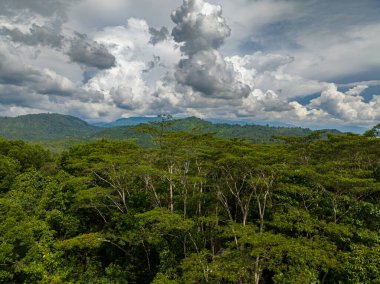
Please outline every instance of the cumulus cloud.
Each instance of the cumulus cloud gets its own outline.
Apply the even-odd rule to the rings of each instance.
[[[60,0],[38,0],[34,1],[20,0],[4,1],[0,1],[0,34],[1,40],[10,40],[21,45],[36,46],[41,46],[45,45],[55,48],[61,47],[63,42],[62,26],[67,20],[66,9],[67,11],[68,6],[76,0],[70,0],[66,1]]]
[[[257,88],[265,90],[271,89],[275,91],[285,98],[291,98],[300,97],[322,91],[325,87],[326,83],[315,80],[306,79],[298,75],[290,74],[284,71],[286,67],[294,62],[295,58],[291,56],[274,53],[266,53],[259,51],[248,55],[240,56],[236,55],[231,57],[227,57],[226,60],[232,63],[234,67],[243,76],[243,82],[251,86],[253,85]]]
[[[58,111],[95,119],[100,117],[117,118],[126,112],[142,114],[151,109],[153,114],[157,113],[152,105],[150,96],[153,91],[150,87],[160,78],[167,68],[172,68],[180,58],[180,53],[166,28],[154,31],[144,20],[130,19],[124,26],[112,26],[93,32],[91,36],[77,32],[67,26],[66,21],[62,19],[68,2],[52,0],[47,10],[38,12],[39,6],[15,1],[9,4],[7,12],[3,9],[0,13],[7,14],[7,18],[0,18],[0,35],[2,42],[0,50],[0,105],[6,105],[17,114],[30,113],[41,111]],[[73,76],[75,83],[61,74],[65,73],[70,74],[78,72],[63,54],[67,55],[71,62],[79,63],[82,67],[83,75],[89,76],[83,84],[78,77]],[[30,22],[17,18],[22,12]],[[50,52],[48,48],[54,48],[54,53]],[[50,64],[53,57],[57,62]],[[49,64],[50,68],[43,67]]]
[[[136,114],[151,113],[155,114],[160,112],[156,109],[158,104],[153,103],[154,97],[154,89],[156,82],[164,73],[173,68],[180,58],[180,52],[176,49],[174,41],[170,39],[162,40],[154,45],[149,44],[152,35],[149,26],[146,21],[130,18],[124,26],[109,27],[94,34],[94,39],[105,46],[116,57],[115,66],[97,73],[82,87],[89,92],[99,92],[103,93],[105,98],[104,103],[114,107],[117,111],[111,115],[115,115],[125,112]]]
[[[35,45],[39,38],[42,43],[46,42],[50,44],[54,42],[57,46],[57,38],[53,41],[53,33],[55,33],[58,37],[61,32],[62,25],[68,21],[67,11],[70,6],[80,0],[35,0],[31,1],[27,0],[5,0],[0,2],[0,27],[5,29],[5,32],[19,42],[24,42],[30,45]]]
[[[242,103],[247,105],[249,109],[249,106],[254,106],[262,111],[269,112],[279,112],[288,111],[294,109],[294,107],[288,103],[288,101],[278,96],[274,91],[270,90],[266,91],[265,93],[258,89],[257,89]]]
[[[59,0],[42,0],[32,1],[17,0],[13,1],[6,1],[0,5],[4,6],[2,13],[7,15],[0,23],[0,35],[14,43],[20,44],[24,46],[36,46],[36,58],[41,52],[39,47],[46,46],[56,49],[63,53],[67,54],[72,61],[80,64],[86,67],[94,67],[100,69],[110,68],[114,65],[115,59],[104,46],[92,40],[85,34],[77,32],[64,26],[68,22],[67,13],[69,6],[78,0],[71,0],[67,1]]]
[[[54,47],[61,47],[63,39],[63,36],[61,35],[55,30],[46,26],[40,26],[33,24],[29,31],[29,33],[25,33],[21,32],[19,28],[9,29],[5,27],[0,30],[0,34],[3,34],[10,37],[12,41],[17,42],[24,43],[24,44],[33,46],[36,45],[46,45]]]
[[[242,82],[239,74],[231,63],[226,61],[217,49],[223,44],[225,39],[229,36],[231,31],[222,15],[222,8],[218,5],[213,5],[202,0],[184,0],[182,5],[172,13],[171,17],[176,26],[172,29],[172,34],[175,41],[181,44],[181,51],[188,57],[183,59],[179,62],[175,76],[178,83],[192,87],[194,91],[199,92],[207,97],[211,97],[229,99],[238,98],[246,96],[251,92],[250,87]]]
[[[379,30],[378,12],[373,5],[374,0],[365,0],[366,6],[349,0],[343,7],[341,3],[328,5],[311,2],[283,1],[209,0],[184,0],[177,9],[178,0],[168,0],[163,2],[112,0],[105,2],[101,0],[0,0],[0,110],[2,114],[20,114],[47,111],[56,111],[93,119],[114,119],[124,115],[155,114],[165,112],[186,116],[215,117],[279,120],[300,125],[336,124],[351,123],[369,125],[379,120],[380,95],[369,98],[369,93],[380,85],[379,81],[374,79],[379,66],[377,58],[379,43],[376,36]],[[353,15],[355,10],[357,15],[367,15],[354,23],[346,15]],[[333,81],[347,83],[329,85]],[[371,71],[371,77],[364,75]],[[358,50],[364,55],[357,56]],[[357,73],[365,74],[356,78]]]
[[[132,110],[132,111],[140,108],[141,106],[141,102],[134,99],[135,95],[133,89],[129,87],[125,86],[118,86],[110,89],[110,96],[111,96],[116,107],[127,110]]]
[[[221,54],[215,50],[207,50],[203,51],[200,51],[193,55],[188,59],[183,59],[179,62],[177,71],[175,74],[177,81],[182,84],[191,86],[196,91],[200,92],[206,96],[229,99],[229,98],[242,97],[247,96],[251,91],[248,85],[241,82],[239,76],[240,74],[236,72],[232,64],[225,61]]]
[[[373,96],[371,100],[367,103],[365,102],[363,97],[359,94],[366,88],[363,86],[358,86],[351,89],[345,93],[338,91],[336,84],[330,84],[321,94],[318,98],[311,100],[309,107],[321,109],[330,115],[343,121],[358,122],[366,122],[375,121],[380,119],[380,96]]]
[[[34,93],[27,92],[25,88],[19,86],[9,85],[0,84],[0,90],[1,94],[0,99],[0,104],[4,106],[9,106],[14,105],[22,107],[41,107],[43,102],[44,98]]]
[[[186,54],[191,55],[203,50],[218,49],[223,44],[225,39],[229,36],[231,31],[225,20],[222,16],[222,7],[219,5],[213,5],[202,0],[184,0],[183,4],[176,10],[172,13],[171,18],[176,25],[173,29],[172,34],[175,40],[175,41],[184,43],[181,49]]]
[[[3,52],[6,50],[4,46],[0,46],[0,84],[27,87],[43,94],[62,95],[69,95],[77,89],[74,84],[68,79],[55,73],[53,70],[45,69],[40,70],[27,65],[20,61],[15,57],[5,56]]]
[[[315,110],[288,99],[300,94],[292,91],[300,87],[302,93],[312,91],[321,91],[324,86],[322,82],[307,80],[300,77],[287,75],[282,72],[283,68],[294,61],[295,57],[274,53],[256,52],[252,54],[241,56],[223,57],[218,50],[230,34],[230,30],[226,22],[222,17],[221,7],[207,3],[202,0],[190,1],[185,0],[182,6],[172,13],[172,19],[176,25],[173,29],[172,34],[175,41],[181,44],[181,50],[184,56],[179,62],[173,74],[169,74],[157,84],[155,104],[166,111],[177,113],[190,113],[201,115],[206,113],[210,116],[217,116],[261,118],[295,120],[304,119],[308,121],[315,121],[319,118],[329,116],[322,110]],[[295,86],[293,90],[286,89],[292,82]],[[273,91],[273,86],[278,91]],[[278,84],[273,84],[274,80]]]
[[[105,46],[89,39],[86,35],[82,34],[77,34],[76,38],[72,39],[69,50],[67,54],[70,56],[71,60],[80,64],[91,67],[95,67],[99,69],[105,69],[110,68],[115,65],[115,57],[111,54],[110,54]]]
[[[22,58],[18,56],[17,51],[12,51],[12,46],[5,43],[0,43],[0,105],[6,106],[9,111],[3,112],[9,115],[11,109],[14,115],[19,114],[42,112],[64,112],[68,113],[72,110],[68,107],[77,104],[82,106],[85,104],[98,104],[104,100],[103,94],[95,91],[90,92],[81,88],[69,79],[48,68],[38,68],[27,63]],[[75,114],[79,115],[82,113],[78,112]]]
[[[149,32],[151,35],[151,39],[150,37],[149,43],[155,45],[158,43],[168,39],[169,37],[169,32],[167,28],[165,27],[163,27],[159,30],[152,27],[149,28]]]
[[[359,95],[370,86],[364,85],[357,85],[350,89],[346,92],[346,95],[352,96]]]

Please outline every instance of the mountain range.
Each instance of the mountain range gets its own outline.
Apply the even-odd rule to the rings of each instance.
[[[122,118],[110,123],[98,123],[95,125],[90,124],[85,121],[73,116],[57,114],[32,114],[16,117],[0,117],[0,137],[8,139],[19,139],[41,143],[51,148],[64,148],[73,144],[85,142],[105,138],[114,140],[133,139],[139,144],[145,146],[149,146],[152,142],[150,136],[146,133],[141,132],[138,125],[155,123],[159,122],[161,118],[155,117],[142,117]],[[199,133],[212,133],[219,137],[247,139],[255,143],[269,143],[273,141],[272,136],[276,135],[291,136],[302,136],[310,134],[313,131],[307,128],[293,127],[280,127],[257,125],[250,125],[239,122],[219,120],[225,122],[221,123],[215,123],[194,117],[188,117],[186,118],[174,119],[167,129],[169,131],[189,131]],[[333,133],[341,133],[336,130],[329,130]]]
[[[132,126],[144,123],[147,123],[155,121],[159,121],[161,119],[160,118],[156,116],[154,117],[137,117],[121,118],[111,122],[105,123],[107,122],[103,122],[93,123],[94,126],[109,128],[121,126]]]
[[[276,121],[262,121],[258,120],[253,122],[245,120],[226,119],[218,118],[204,118],[203,120],[217,124],[244,125],[261,125],[265,126],[286,127],[295,127],[297,126]],[[129,126],[152,122],[161,120],[158,116],[152,117],[143,117],[139,116],[141,117],[137,117],[121,118],[116,120],[108,123],[104,122],[93,123],[92,125],[108,128],[120,126]]]

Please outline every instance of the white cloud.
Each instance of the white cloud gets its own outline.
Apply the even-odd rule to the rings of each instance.
[[[158,76],[162,75],[169,68],[173,68],[175,63],[179,60],[180,56],[179,51],[172,40],[164,40],[154,45],[149,43],[151,37],[148,24],[143,20],[135,19],[131,18],[125,26],[108,27],[103,30],[93,34],[94,39],[108,47],[109,51],[116,59],[115,66],[111,68],[98,73],[82,87],[86,90],[92,92],[96,91],[104,94],[106,104],[123,109],[127,113],[131,115],[136,114],[142,114],[150,109],[152,102],[153,87]]]
[[[338,124],[353,123],[359,125],[369,125],[379,121],[380,97],[375,95],[368,101],[368,89],[364,100],[362,93],[367,87],[379,86],[380,62],[378,53],[380,49],[378,9],[373,0],[339,2],[267,0],[250,1],[244,0],[185,0],[180,6],[178,0],[155,1],[147,0],[136,1],[128,0],[33,1],[17,0],[6,6],[0,2],[0,110],[2,114],[45,111],[67,113],[93,119],[109,120],[123,116],[169,112],[173,114],[222,117],[239,117],[274,120],[306,125],[334,123]],[[311,95],[315,98],[308,104],[300,98]],[[344,93],[338,91],[338,87],[352,88]]]
[[[325,83],[314,80],[309,80],[297,75],[292,75],[284,72],[284,68],[285,68],[294,61],[293,57],[286,55],[260,52],[256,52],[251,55],[226,57],[226,60],[234,65],[235,69],[240,73],[243,79],[243,82],[253,88],[253,86],[260,89],[266,90],[270,89],[274,90],[281,95],[284,99],[298,97],[322,91],[326,85]]]
[[[357,85],[347,91],[346,94],[347,95],[351,96],[360,95],[363,91],[367,89],[369,87],[366,85]]]
[[[176,42],[183,43],[181,50],[186,54],[190,56],[200,51],[218,49],[223,44],[225,39],[229,36],[231,31],[225,20],[222,16],[222,8],[218,5],[212,5],[202,0],[184,0],[183,4],[176,10],[172,13],[171,18],[176,25],[173,29],[172,34]]]
[[[241,76],[230,62],[226,61],[224,57],[216,50],[223,44],[225,39],[230,35],[230,29],[222,15],[222,7],[217,5],[212,5],[202,0],[184,0],[183,4],[171,14],[171,18],[176,25],[173,29],[172,34],[175,41],[181,44],[181,50],[186,57],[179,62],[175,73],[175,77],[179,84],[190,87],[201,95],[208,97],[227,99],[233,99],[247,96],[251,90],[249,86],[241,81]]]
[[[358,123],[370,123],[380,119],[380,96],[374,96],[368,103],[364,102],[364,98],[360,94],[359,90],[363,90],[364,86],[358,86],[345,93],[338,91],[336,85],[331,84],[322,92],[320,97],[313,99],[310,103],[310,107],[320,109],[324,111],[330,115],[343,121]]]

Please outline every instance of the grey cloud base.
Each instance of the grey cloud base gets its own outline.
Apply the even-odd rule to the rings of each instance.
[[[175,77],[179,83],[192,87],[194,91],[199,92],[207,97],[211,97],[227,99],[233,99],[248,96],[251,90],[249,86],[241,82],[231,63],[225,61],[224,57],[216,50],[223,44],[225,39],[229,36],[231,31],[224,18],[222,18],[222,10],[221,6],[212,5],[202,0],[185,0],[182,5],[172,13],[171,18],[176,25],[173,29],[172,34],[175,41],[182,44],[180,49],[189,58],[180,60],[175,73]]]
[[[55,30],[45,26],[40,26],[33,24],[28,33],[22,33],[18,28],[13,29],[3,28],[0,30],[0,34],[2,34],[10,37],[13,42],[23,43],[27,45],[33,46],[40,45],[45,45],[57,48],[62,47],[63,39],[64,37]]]
[[[109,52],[105,46],[89,39],[88,39],[86,35],[78,34],[77,37],[71,40],[70,47],[68,53],[67,53],[72,61],[82,64],[89,67],[95,67],[99,69],[106,69],[110,68],[114,66],[116,61],[115,57],[111,54]]]
[[[201,92],[204,96],[211,97],[229,99],[244,97],[248,96],[251,91],[250,87],[239,80],[232,64],[225,61],[221,54],[215,50],[211,50],[207,51],[201,51],[193,55],[188,59],[182,59],[179,63],[175,75],[176,78],[179,83],[190,86],[196,91]]]
[[[170,38],[168,29],[165,27],[163,27],[159,30],[156,29],[152,27],[149,28],[149,32],[151,35],[151,39],[150,37],[149,43],[155,45],[160,42],[164,41]]]

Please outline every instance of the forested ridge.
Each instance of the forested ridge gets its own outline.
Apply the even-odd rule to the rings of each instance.
[[[170,123],[167,127],[167,131],[186,131],[200,134],[213,133],[216,137],[227,138],[236,138],[245,139],[255,143],[273,143],[272,137],[277,135],[290,136],[306,136],[312,132],[311,129],[298,127],[276,127],[257,125],[244,125],[221,123],[213,123],[194,117],[187,117],[189,118],[175,119],[170,119]],[[153,142],[149,135],[144,135],[140,130],[147,127],[151,124],[155,124],[160,123],[161,120],[152,121],[148,123],[143,123],[136,125],[114,127],[101,130],[93,134],[91,137],[96,139],[103,138],[114,140],[134,139],[136,143],[142,146],[149,147],[153,147]],[[340,132],[336,130],[329,130],[329,132],[338,134]]]
[[[140,129],[161,121],[165,118],[163,117],[140,117],[125,119],[120,119],[112,123],[107,124],[107,128],[91,125],[84,121],[76,117],[58,114],[43,114],[33,114],[16,117],[0,117],[0,138],[13,139],[20,139],[37,143],[55,152],[60,152],[67,149],[71,146],[86,143],[104,138],[112,140],[119,140],[132,139],[141,146],[146,147],[154,147],[151,135],[140,131]],[[256,125],[244,125],[221,123],[213,123],[194,117],[175,119],[171,118],[171,124],[167,126],[167,130],[174,131],[184,131],[200,133],[214,133],[216,136],[224,138],[240,138],[249,140],[255,143],[273,143],[272,136],[276,135],[295,136],[305,136],[312,132],[310,129],[297,127],[275,127]],[[336,130],[331,130],[330,133],[340,133]]]
[[[84,145],[76,145],[61,154],[52,154],[41,147],[21,141],[0,140],[0,283],[380,283],[380,140],[375,128],[364,135],[347,134],[337,135],[314,132],[302,137],[276,137],[278,144],[253,144],[246,140],[220,138],[207,133],[167,131],[167,123],[163,120],[141,130],[154,138],[154,147],[144,148],[130,141],[111,141],[103,139]]]
[[[100,130],[101,128],[91,125],[80,119],[69,115],[53,114],[42,113],[40,114],[34,114],[15,117],[0,117],[0,137],[10,139],[20,139],[28,141],[36,141],[60,139],[70,137],[86,137]]]

